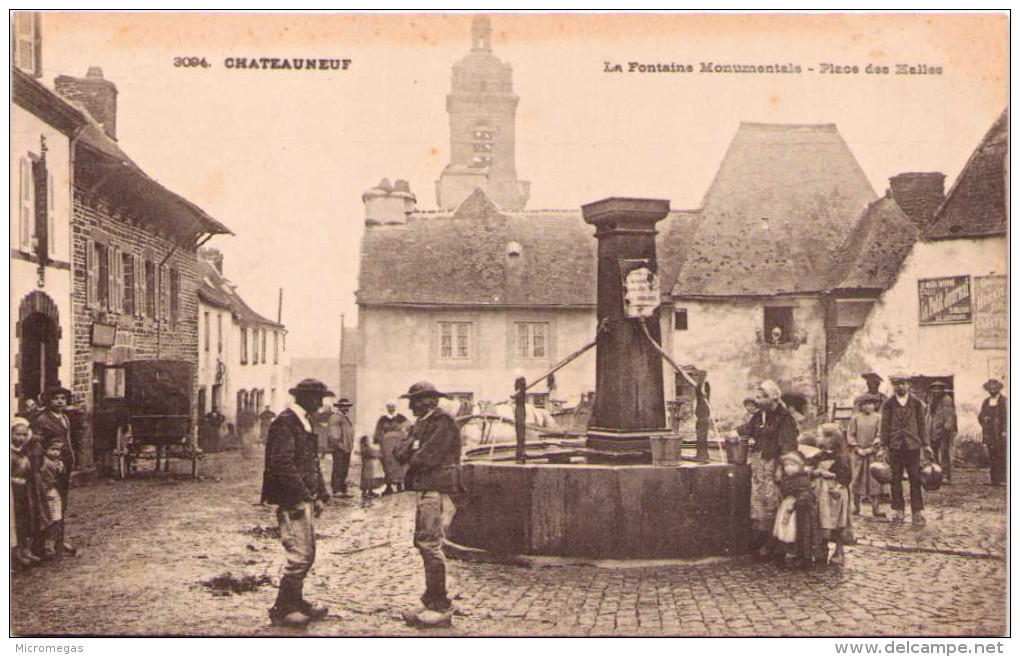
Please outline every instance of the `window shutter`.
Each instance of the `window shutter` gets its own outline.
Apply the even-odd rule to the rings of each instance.
[[[32,243],[34,212],[34,186],[32,178],[32,163],[26,156],[20,159],[20,248],[25,252],[31,251]]]
[[[168,267],[164,265],[160,267],[159,293],[161,302],[159,315],[161,319],[165,321],[169,316],[169,294]]]
[[[119,264],[119,248],[110,244],[107,250],[109,279],[109,300],[108,307],[111,312],[120,312],[119,295],[120,286],[119,283],[121,280]]]
[[[52,256],[56,254],[56,250],[55,216],[54,207],[54,189],[52,173],[47,172],[47,204],[46,211],[47,221],[48,253]]]
[[[145,315],[146,300],[145,295],[146,285],[145,280],[146,272],[144,259],[140,256],[135,256],[135,272],[136,294],[136,316],[141,317]]]
[[[97,298],[97,268],[95,244],[93,240],[89,239],[86,242],[86,276],[87,280],[86,289],[86,303],[87,307],[91,307],[95,306]]]

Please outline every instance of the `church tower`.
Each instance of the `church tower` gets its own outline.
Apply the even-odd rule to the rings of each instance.
[[[470,53],[454,65],[452,72],[452,90],[447,96],[447,111],[449,116],[451,159],[437,183],[437,205],[443,210],[453,210],[478,186],[503,211],[520,211],[526,206],[531,183],[517,180],[515,157],[515,121],[518,98],[513,92],[512,67],[493,55],[491,44],[492,29],[489,17],[477,16],[472,22],[472,44]]]

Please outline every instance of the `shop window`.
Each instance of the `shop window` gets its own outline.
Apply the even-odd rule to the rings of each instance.
[[[789,344],[793,335],[793,306],[770,306],[764,308],[764,334],[766,343],[773,345]]]

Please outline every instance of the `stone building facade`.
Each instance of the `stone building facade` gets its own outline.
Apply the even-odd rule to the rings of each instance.
[[[101,70],[93,67],[85,78],[60,77],[56,87],[83,107],[89,120],[76,143],[74,165],[73,213],[71,223],[71,305],[74,321],[72,391],[91,416],[92,435],[82,446],[82,467],[90,467],[93,455],[101,458],[113,448],[120,419],[113,410],[124,395],[125,377],[124,364],[131,360],[160,359],[185,361],[198,366],[198,286],[201,280],[197,246],[212,236],[230,231],[194,205],[149,178],[121,148],[116,138],[116,87],[103,79]],[[106,118],[101,125],[95,116]],[[98,87],[103,93],[90,93]]]

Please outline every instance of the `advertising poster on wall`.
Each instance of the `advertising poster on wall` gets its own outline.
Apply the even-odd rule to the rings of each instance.
[[[1007,276],[985,276],[974,278],[974,329],[976,349],[1006,349],[1008,340],[1007,289]]]
[[[953,276],[919,280],[919,320],[921,325],[935,325],[970,322],[972,318],[970,276]]]

